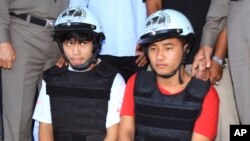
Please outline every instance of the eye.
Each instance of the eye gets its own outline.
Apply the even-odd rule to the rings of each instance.
[[[170,47],[165,48],[168,50],[172,50],[174,48]]]
[[[74,40],[69,40],[68,45],[70,45],[74,44]]]
[[[165,49],[166,50],[168,51],[173,49],[173,47],[171,46],[166,46]]]
[[[70,46],[74,44],[75,41],[71,39],[72,40],[68,40],[64,41],[63,45],[64,44]]]
[[[89,42],[86,41],[83,41],[79,44],[84,45],[85,45]]]
[[[152,46],[150,46],[149,49],[151,51],[155,51],[156,49],[156,47]]]

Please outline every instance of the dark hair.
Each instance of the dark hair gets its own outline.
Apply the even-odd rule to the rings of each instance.
[[[96,35],[97,34],[86,33],[79,31],[71,31],[73,32],[68,32],[64,33],[59,36],[58,35],[58,40],[61,44],[62,43],[73,38],[80,42],[87,41],[92,41],[93,43],[93,48],[94,46],[93,53],[95,52],[97,48],[98,38]]]
[[[69,40],[73,38],[81,42],[85,41],[89,41],[93,40],[94,36],[94,35],[89,34],[80,32],[66,32],[68,33],[61,34],[58,38],[61,43],[63,43],[65,41]]]

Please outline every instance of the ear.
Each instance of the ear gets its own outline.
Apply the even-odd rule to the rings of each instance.
[[[184,46],[184,50],[186,50],[189,44],[187,42]]]
[[[189,44],[187,42],[184,46],[184,47],[183,53],[182,64],[186,64],[187,56],[190,50]]]
[[[183,52],[187,52],[185,53],[188,54],[190,50],[189,44],[187,42],[184,46],[184,48]]]

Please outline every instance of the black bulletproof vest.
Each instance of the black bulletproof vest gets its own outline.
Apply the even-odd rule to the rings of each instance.
[[[140,72],[137,76],[135,84],[135,89],[134,93],[135,99],[135,110],[136,132],[136,141],[191,141],[194,124],[201,112],[202,104],[205,96],[210,86],[209,83],[195,78],[193,77],[185,89],[179,93],[174,95],[165,95],[161,93],[157,86],[156,78],[156,74],[153,72]]]
[[[108,105],[108,101],[110,97],[110,92],[112,85],[114,79],[118,71],[114,68],[108,64],[102,61],[96,67],[89,71],[83,72],[77,72],[69,71],[66,67],[62,68],[54,67],[48,70],[44,74],[44,79],[46,83],[46,90],[50,97],[52,120],[54,135],[54,141],[99,141],[103,140],[106,134],[106,129],[105,124]]]
[[[191,23],[194,29],[196,40],[193,47],[190,52],[187,59],[187,64],[192,64],[194,56],[199,48],[203,27],[204,26],[206,21],[206,16],[210,5],[210,1],[212,0],[162,0],[163,9],[174,9],[179,11],[186,15],[189,20]]]

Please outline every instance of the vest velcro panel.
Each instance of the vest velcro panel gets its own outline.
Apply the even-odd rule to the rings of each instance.
[[[63,138],[76,141],[79,139],[83,139],[86,138],[86,141],[94,141],[103,140],[106,134],[106,118],[108,106],[108,101],[110,98],[110,91],[115,77],[118,72],[115,68],[105,62],[101,61],[96,67],[89,71],[83,72],[76,72],[70,71],[64,68],[54,67],[44,73],[44,79],[46,83],[46,91],[50,98],[51,109],[53,129],[56,140],[64,140]]]
[[[207,82],[192,78],[184,90],[177,94],[173,95],[168,95],[161,93],[157,85],[156,76],[155,72],[148,72],[139,72],[136,77],[134,94],[135,98],[135,111],[136,131],[136,135],[139,138],[155,138],[155,140],[162,138],[168,138],[172,140],[178,140],[182,141],[190,140],[192,135],[193,128],[196,120],[200,114],[202,107],[202,103],[207,92],[209,88],[209,83]]]

